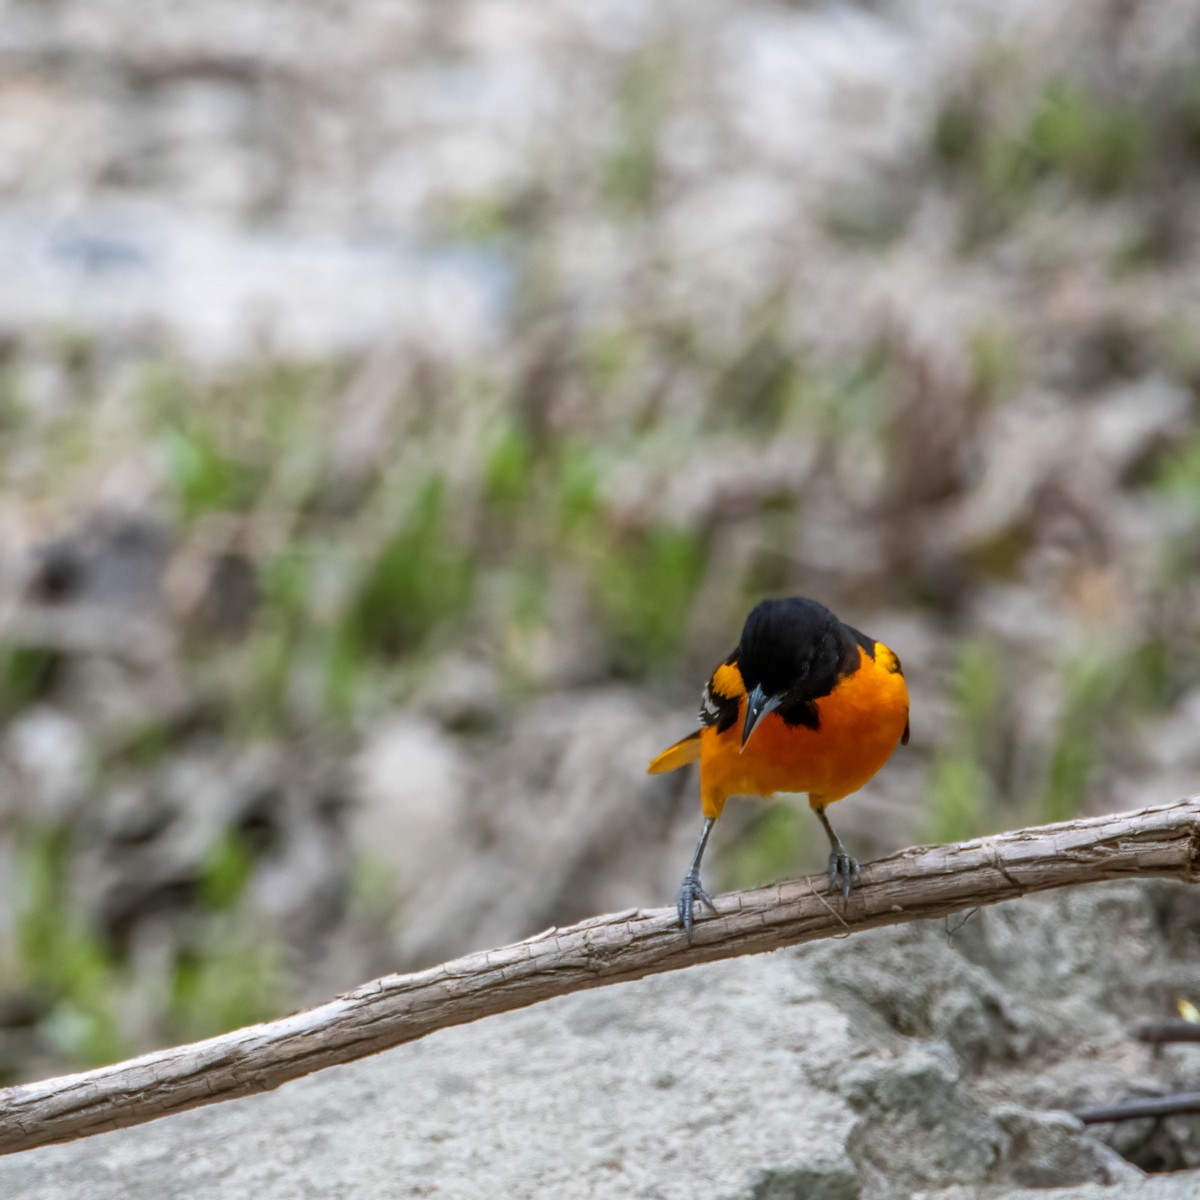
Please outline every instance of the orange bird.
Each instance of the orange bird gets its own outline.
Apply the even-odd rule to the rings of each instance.
[[[649,773],[667,772],[699,759],[703,827],[690,868],[682,883],[677,904],[680,923],[691,937],[695,904],[715,909],[699,878],[700,863],[710,834],[730,795],[774,796],[777,792],[806,793],[832,844],[828,870],[831,888],[840,887],[847,901],[860,866],[848,853],[826,817],[825,806],[862,788],[909,737],[909,699],[899,659],[889,647],[841,622],[830,610],[812,599],[794,597],[760,602],[747,617],[737,648],[715,669],[704,690],[699,716],[701,728],[656,756],[649,765]]]

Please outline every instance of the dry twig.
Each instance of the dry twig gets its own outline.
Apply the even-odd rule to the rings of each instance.
[[[1193,881],[1200,866],[1200,797],[1171,805],[1017,831],[955,845],[911,849],[867,865],[842,919],[806,879],[717,898],[718,915],[698,923],[691,945],[677,927],[673,907],[600,916],[566,929],[552,929],[517,944],[474,954],[414,974],[386,976],[310,1011],[84,1073],[16,1087],[0,1092],[0,1154],[130,1126],[182,1110],[271,1089],[321,1068],[358,1059],[446,1028],[564,994],[721,959],[780,948],[843,933],[951,913],[1047,889],[1142,875]]]
[[[1128,1101],[1106,1106],[1078,1110],[1074,1115],[1085,1124],[1108,1123],[1136,1119],[1200,1113],[1200,1093],[1183,1093],[1164,1097],[1151,1097]]]
[[[1151,1045],[1158,1045],[1174,1043],[1193,1043],[1200,1042],[1200,1024],[1179,1019],[1149,1022],[1136,1030],[1135,1035],[1138,1040]]]

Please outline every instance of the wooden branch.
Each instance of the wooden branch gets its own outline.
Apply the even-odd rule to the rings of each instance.
[[[1134,1033],[1137,1040],[1153,1045],[1177,1043],[1193,1043],[1200,1042],[1200,1024],[1179,1019],[1173,1019],[1147,1023],[1138,1028]]]
[[[1146,1098],[1124,1102],[1108,1106],[1078,1110],[1074,1115],[1085,1124],[1109,1123],[1135,1119],[1158,1118],[1168,1116],[1200,1113],[1200,1093],[1183,1093],[1169,1096]]]
[[[717,898],[718,915],[699,920],[691,945],[677,926],[674,909],[635,910],[593,918],[569,928],[549,930],[514,945],[470,955],[421,972],[383,977],[313,1010],[95,1070],[0,1091],[0,1153],[8,1153],[130,1126],[194,1107],[272,1089],[285,1082],[329,1066],[355,1060],[447,1028],[565,994],[689,966],[921,918],[933,918],[1051,888],[1141,876],[1194,880],[1200,867],[1200,797],[1162,807],[1023,830],[954,845],[911,849],[867,865],[846,909],[823,880],[803,879]]]

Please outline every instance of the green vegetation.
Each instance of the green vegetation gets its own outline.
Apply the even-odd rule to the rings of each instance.
[[[1147,157],[1150,135],[1143,116],[1136,107],[1091,95],[1061,80],[1049,86],[1029,123],[1025,140],[1035,174],[1060,174],[1086,195],[1095,198],[1108,197],[1135,181]]]
[[[771,433],[777,429],[793,405],[800,382],[794,353],[775,332],[767,328],[758,333],[717,379],[714,391],[713,417],[720,423],[744,433]]]
[[[506,196],[483,194],[477,196],[457,198],[440,214],[439,223],[442,234],[448,239],[476,245],[486,245],[501,240],[509,233],[513,222],[518,218],[514,202]]]
[[[951,720],[941,734],[931,769],[925,835],[926,841],[951,841],[980,835],[996,817],[996,799],[1003,794],[1003,779],[1007,765],[1005,758],[1009,717],[1004,656],[999,647],[989,641],[967,642],[960,645],[949,691],[952,704]]]
[[[1196,433],[1181,444],[1174,447],[1161,464],[1155,483],[1164,495],[1200,515],[1200,433]]]
[[[1102,95],[1064,77],[1050,81],[1041,91],[1032,107],[1022,109],[1011,102],[1008,71],[992,72],[985,64],[970,87],[949,97],[935,119],[931,137],[932,152],[949,177],[968,190],[966,238],[968,245],[1004,231],[1029,207],[1034,189],[1044,184],[1066,185],[1078,199],[1094,202],[1106,200],[1144,181],[1159,133],[1150,124],[1143,105]]]
[[[18,364],[0,353],[0,435],[11,436],[18,432],[22,423],[22,407],[20,403],[21,381]],[[0,481],[3,481],[6,464],[4,459],[0,459]]]
[[[454,532],[449,529],[444,481],[435,477],[426,483],[383,544],[353,594],[342,619],[342,637],[360,654],[397,655],[419,644],[440,621],[458,618],[470,605],[475,579],[473,556],[455,544]]]
[[[491,512],[510,519],[518,511],[528,494],[529,476],[533,465],[534,449],[527,433],[518,423],[505,424],[492,446],[484,467],[484,497]]]
[[[1139,644],[1096,648],[1064,658],[1055,671],[1059,691],[1055,723],[1032,755],[1014,757],[1019,742],[1004,649],[987,642],[966,642],[960,648],[950,690],[953,702],[952,719],[942,735],[932,763],[926,837],[939,842],[980,835],[1024,812],[1020,819],[1032,822],[1064,820],[1077,813],[1094,791],[1097,780],[1119,757],[1138,717],[1161,712],[1177,699],[1186,678],[1195,677],[1195,663],[1171,653],[1160,638],[1150,638]]]
[[[953,747],[938,754],[932,766],[929,787],[929,805],[925,837],[928,842],[951,842],[977,836],[985,831],[993,817],[988,805],[989,779],[980,764],[960,747]]]
[[[44,1014],[39,1026],[42,1035],[70,1060],[89,1067],[121,1058],[127,1046],[119,1031],[117,1015],[120,975],[101,942],[69,900],[71,854],[65,829],[30,830],[17,849],[17,864],[15,960],[8,967],[5,983],[15,991],[24,987],[37,997]]]
[[[591,547],[588,556],[589,574],[599,602],[601,616],[608,629],[614,666],[622,674],[641,676],[675,655],[683,645],[685,630],[681,615],[687,613],[702,579],[707,561],[707,549],[702,537],[695,532],[661,526],[624,538],[613,538],[604,545]]]
[[[184,516],[190,518],[209,511],[237,511],[248,507],[253,499],[254,474],[248,469],[221,451],[207,431],[201,430],[191,434],[177,428],[165,436],[163,446],[164,458],[167,475],[180,503]]]
[[[636,352],[645,347],[639,347],[636,335],[626,329],[609,327],[585,332],[581,340],[579,365],[582,376],[597,394],[606,395],[617,386]]]
[[[669,44],[654,44],[644,48],[629,59],[617,89],[618,144],[604,165],[601,194],[616,211],[624,215],[635,215],[648,211],[656,201],[660,182],[659,141],[663,124],[668,114],[676,71],[676,53]]]
[[[67,1061],[84,1068],[114,1061],[134,1051],[133,1032],[125,1027],[121,1006],[130,985],[129,967],[123,950],[103,938],[71,899],[70,888],[76,853],[64,828],[27,830],[16,848],[16,941],[3,950],[5,996],[28,995],[36,1020],[36,1035]],[[232,834],[211,850],[200,891],[207,907],[216,915],[191,947],[181,950],[171,970],[169,1001],[158,1036],[165,1041],[180,1041],[207,1036],[278,1015],[282,993],[280,949],[269,936],[251,937],[240,899],[254,865],[246,846]]]
[[[172,1041],[197,1040],[279,1016],[283,992],[281,956],[277,947],[252,940],[246,933],[236,934],[231,930],[208,944],[181,954],[173,972],[167,1013],[168,1035]]]
[[[62,666],[63,656],[58,651],[32,646],[14,646],[7,649],[0,647],[0,712],[12,713],[44,697],[54,685]]]
[[[1020,378],[1020,362],[1018,349],[1010,332],[1002,326],[992,324],[982,326],[971,332],[967,341],[970,375],[970,395],[975,402],[981,405],[991,404],[1010,395]]]
[[[777,803],[760,807],[721,851],[716,860],[720,873],[720,886],[722,890],[757,887],[782,879],[794,877],[804,861],[810,835],[818,829],[815,819],[802,805]]]
[[[210,850],[203,865],[200,892],[202,902],[213,911],[228,911],[236,906],[252,876],[254,868],[254,855],[244,839],[235,831],[227,831],[224,835]]]
[[[1121,661],[1105,655],[1091,654],[1069,662],[1063,668],[1064,695],[1056,731],[1050,748],[1048,767],[1038,812],[1039,818],[1048,821],[1064,820],[1078,812],[1103,753],[1105,721],[1119,692],[1125,672]]]

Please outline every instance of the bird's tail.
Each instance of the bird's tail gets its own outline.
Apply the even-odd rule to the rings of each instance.
[[[656,774],[672,771],[697,760],[700,756],[701,748],[701,731],[698,730],[658,754],[649,764],[648,773]]]

